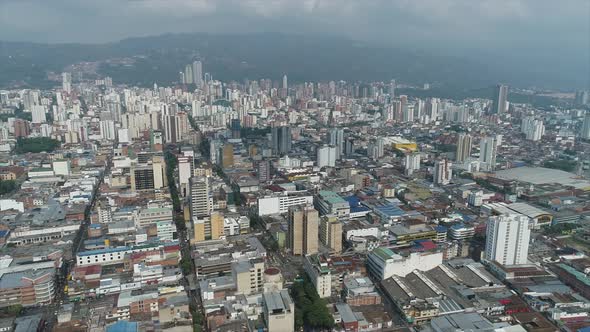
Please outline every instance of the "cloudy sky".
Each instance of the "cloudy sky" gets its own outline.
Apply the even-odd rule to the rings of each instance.
[[[509,61],[513,64],[532,63],[541,66],[550,65],[570,70],[590,67],[590,0],[0,0],[0,40],[47,42],[106,42],[134,36],[154,35],[171,32],[201,32],[224,33],[274,31],[289,33],[331,35],[450,55],[480,55],[488,61]],[[590,81],[590,73],[582,71],[581,75],[588,75]]]

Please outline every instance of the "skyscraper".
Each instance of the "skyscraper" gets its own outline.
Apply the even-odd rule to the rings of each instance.
[[[326,215],[321,217],[320,224],[320,234],[319,232],[320,241],[327,247],[339,254],[342,250],[342,224],[335,215]]]
[[[194,83],[193,78],[193,70],[191,65],[189,64],[185,66],[184,79],[185,77],[185,84],[190,84]]]
[[[240,119],[233,119],[232,118],[230,128],[231,126],[231,131],[232,139],[239,139],[241,136],[241,124]]]
[[[201,61],[194,61],[192,64],[193,83],[197,85],[198,89],[202,86],[203,82],[203,78],[202,65]]]
[[[458,136],[456,150],[455,160],[458,162],[463,162],[468,158],[469,158],[471,154],[472,142],[472,137],[468,134],[459,134]]]
[[[286,90],[288,89],[288,79],[286,74],[285,74],[282,79],[282,88]]]
[[[543,121],[535,118],[531,116],[529,116],[522,119],[521,128],[522,133],[524,133],[527,140],[538,141],[541,139],[545,132],[545,127]]]
[[[437,185],[445,185],[449,184],[452,177],[452,170],[451,168],[452,164],[448,159],[439,160],[435,161],[434,165],[434,169],[433,182]]]
[[[209,185],[209,181],[207,177],[191,177],[189,181],[190,187],[190,206],[189,206],[191,218],[193,219],[209,215],[212,210],[212,201],[210,193]]]
[[[70,93],[71,91],[72,78],[71,73],[67,72],[63,72],[65,73],[62,73],[62,88],[65,92]]]
[[[272,143],[272,149],[274,154],[280,155],[287,154],[291,149],[292,142],[291,141],[291,132],[290,127],[284,126],[279,127],[274,127],[271,129]]]
[[[584,119],[581,131],[581,138],[586,139],[590,139],[590,111],[587,111],[585,116]]]
[[[494,91],[492,107],[492,113],[497,114],[501,114],[506,112],[507,110],[508,86],[500,84],[495,87]]]
[[[527,263],[528,251],[530,235],[530,220],[528,216],[517,214],[504,214],[506,215],[493,216],[488,219],[487,226],[487,230],[485,256],[487,260],[495,261],[503,265],[518,265]]]
[[[289,208],[288,223],[288,246],[293,255],[306,255],[313,254],[318,252],[318,242],[319,220],[318,211],[311,206],[294,206]]]
[[[495,169],[496,163],[497,145],[495,137],[486,137],[481,140],[480,145],[480,152],[479,159],[482,169],[486,171],[492,171]]]
[[[341,157],[344,153],[344,129],[340,128],[333,128],[330,130],[329,143],[330,145],[334,145],[336,148],[336,159],[341,159]]]
[[[221,157],[222,155],[222,167],[225,168],[232,167],[234,163],[234,149],[233,144],[228,143],[223,145],[222,150]]]

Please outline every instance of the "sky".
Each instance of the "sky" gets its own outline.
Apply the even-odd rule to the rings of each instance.
[[[0,0],[0,40],[41,42],[46,43],[71,42],[99,43],[119,40],[124,38],[180,32],[239,33],[260,32],[277,32],[310,35],[330,35],[366,41],[377,44],[441,54],[478,57],[495,65],[504,62],[509,66],[553,66],[555,71],[569,71],[576,75],[587,75],[590,82],[590,0]]]

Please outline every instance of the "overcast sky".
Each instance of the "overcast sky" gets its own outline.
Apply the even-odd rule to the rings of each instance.
[[[590,0],[0,0],[0,40],[47,42],[106,42],[134,36],[156,35],[171,32],[202,32],[223,33],[275,31],[288,33],[334,35],[384,44],[455,55],[480,55],[491,61],[531,62],[530,58],[540,65],[548,65],[587,69],[590,65]]]

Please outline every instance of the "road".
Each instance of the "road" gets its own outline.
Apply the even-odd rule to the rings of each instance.
[[[55,294],[53,303],[43,308],[45,320],[45,325],[42,331],[51,331],[57,322],[57,313],[63,303],[67,301],[67,297],[64,292],[64,288],[67,284],[67,277],[72,269],[75,265],[75,258],[82,245],[83,241],[87,235],[87,230],[90,223],[90,215],[98,197],[100,188],[104,181],[104,177],[110,170],[112,156],[109,156],[107,160],[104,172],[99,177],[97,185],[94,190],[90,204],[88,204],[85,211],[84,218],[73,242],[72,248],[71,259],[63,258],[61,269],[56,275],[55,286]]]

